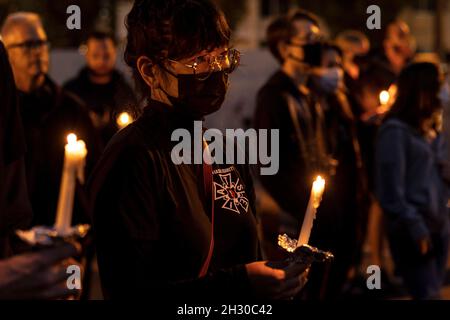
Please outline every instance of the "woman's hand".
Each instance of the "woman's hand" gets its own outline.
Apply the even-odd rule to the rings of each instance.
[[[306,283],[309,270],[309,265],[303,265],[298,263],[286,262],[277,262],[260,261],[248,264],[247,263],[246,268],[251,285],[255,294],[258,298],[269,299],[279,299],[284,300],[291,299],[296,296]]]

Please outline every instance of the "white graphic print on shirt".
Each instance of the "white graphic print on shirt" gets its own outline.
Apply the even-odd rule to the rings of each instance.
[[[213,171],[214,189],[214,200],[217,201],[222,202],[222,208],[235,212],[240,214],[242,209],[246,213],[248,210],[249,205],[249,201],[246,194],[244,186],[240,181],[240,179],[234,167],[230,167],[225,169],[217,169]]]

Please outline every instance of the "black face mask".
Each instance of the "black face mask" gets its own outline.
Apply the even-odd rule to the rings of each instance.
[[[228,74],[223,71],[213,72],[208,78],[201,80],[201,75],[174,74],[169,71],[167,71],[178,79],[178,97],[172,97],[165,92],[169,100],[173,105],[176,108],[182,112],[186,113],[195,117],[200,118],[215,112],[220,109],[225,97],[228,87]]]

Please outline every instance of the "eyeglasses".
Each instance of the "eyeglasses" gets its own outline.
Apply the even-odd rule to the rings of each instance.
[[[50,42],[46,40],[30,40],[21,43],[9,45],[7,48],[9,49],[16,48],[20,48],[26,52],[26,53],[30,53],[32,50],[36,49],[40,49],[45,47],[47,50],[50,46]]]
[[[236,49],[229,49],[224,52],[220,54],[215,56],[208,54],[196,57],[192,61],[192,63],[187,64],[171,59],[167,60],[174,63],[180,64],[192,70],[193,74],[199,80],[206,80],[214,72],[220,71],[224,71],[228,74],[234,72],[240,63],[240,59],[241,53]]]

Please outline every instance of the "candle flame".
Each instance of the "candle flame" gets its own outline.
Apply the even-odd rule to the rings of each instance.
[[[379,98],[381,105],[387,105],[389,103],[390,99],[390,94],[387,90],[383,90],[383,92],[382,90],[379,96]]]
[[[77,137],[74,133],[70,133],[67,137],[67,141],[69,145],[74,145],[77,141]]]
[[[316,210],[318,208],[322,199],[323,194],[325,187],[325,180],[320,176],[318,176],[314,182],[313,184],[312,193],[313,206]]]
[[[325,185],[325,181],[321,176],[317,176],[316,180],[314,182],[314,186],[318,188],[319,190],[324,189]]]
[[[121,129],[122,128],[123,128],[130,124],[133,120],[131,116],[131,115],[126,112],[124,112],[120,114],[117,119],[117,123]]]

